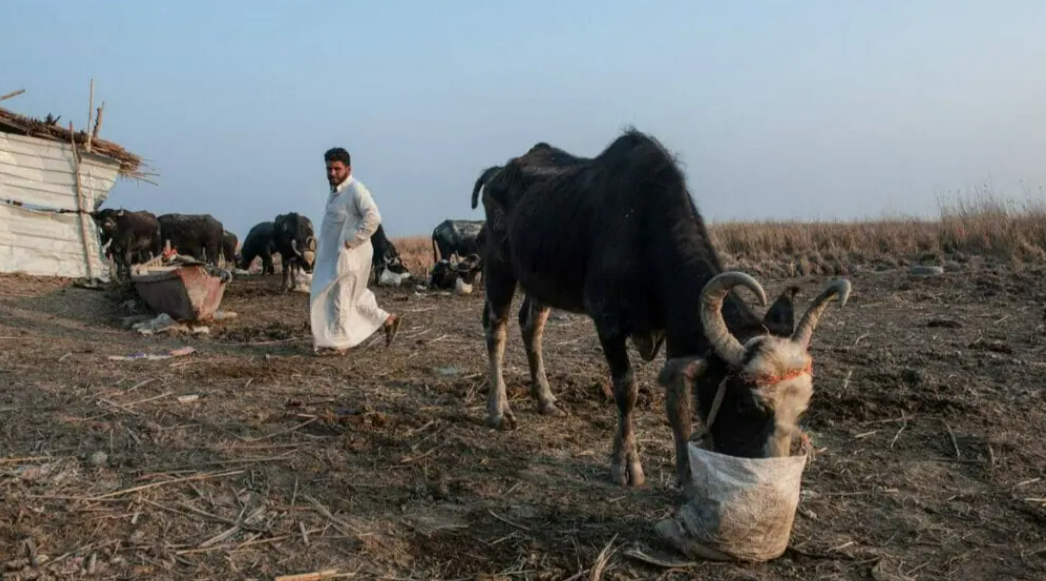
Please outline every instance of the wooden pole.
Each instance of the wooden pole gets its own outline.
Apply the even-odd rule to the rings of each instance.
[[[90,90],[87,125],[85,125],[86,141],[85,148],[87,152],[91,152],[91,146],[92,134],[87,132],[92,128],[92,115],[94,111],[93,101],[94,95],[94,79],[92,78],[90,82]]]
[[[72,155],[74,162],[75,180],[77,199],[77,204],[79,211],[80,227],[86,264],[86,270],[89,280],[95,278],[91,258],[87,222],[86,224],[87,215],[85,212],[86,205],[81,182],[80,169],[80,161],[79,152],[75,140],[75,134],[72,122],[69,122],[69,128],[72,150]]]
[[[102,101],[101,105],[97,109],[94,127],[92,133],[92,138],[97,139],[99,134],[100,129],[102,122],[105,104],[105,101]]]
[[[20,89],[10,93],[0,96],[0,101],[12,98],[25,93],[25,89]]]

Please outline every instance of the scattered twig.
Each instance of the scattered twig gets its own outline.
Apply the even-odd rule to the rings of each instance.
[[[0,464],[11,464],[31,462],[46,460],[55,460],[59,458],[47,456],[33,456],[29,457],[22,457],[0,458]]]
[[[901,426],[898,430],[891,442],[889,446],[891,450],[903,431],[904,431],[907,425],[907,420],[902,410],[902,422],[903,422]]]
[[[170,395],[173,392],[166,392],[159,395],[129,403],[124,405],[128,406],[132,406],[141,404],[161,399]]]
[[[611,550],[612,546],[618,535],[616,533],[599,554],[590,571],[589,581],[599,581],[602,577],[604,571],[609,563],[610,559],[617,548]]]
[[[491,510],[488,509],[488,513],[498,520],[504,523],[528,532],[532,531],[527,527],[514,522],[498,515]]]
[[[316,416],[289,428],[264,436],[252,438],[240,438],[241,441],[249,443],[254,442],[262,441],[296,431],[318,420],[320,417]]]
[[[624,556],[629,557],[641,562],[667,569],[688,568],[697,564],[695,561],[688,561],[672,560],[655,557],[647,554],[638,547],[631,547],[622,552]]]
[[[847,372],[847,373],[843,381],[842,387],[841,389],[845,391],[846,389],[847,391],[852,375],[853,375],[853,371],[852,369]]]
[[[304,497],[317,511],[330,520],[338,531],[347,536],[358,535],[360,532],[351,525],[342,521],[333,515],[330,511],[311,496],[306,494]]]
[[[337,574],[337,569],[331,569],[315,572],[281,576],[275,578],[275,581],[320,581],[331,578]]]
[[[961,452],[959,447],[954,433],[948,422],[941,420],[944,425],[950,438],[957,459],[961,458]]]
[[[83,497],[83,500],[92,501],[121,496],[129,493],[141,491],[167,485],[185,482],[204,480],[243,474],[245,470],[238,470],[226,472],[201,474],[138,486],[120,490],[93,497]]]

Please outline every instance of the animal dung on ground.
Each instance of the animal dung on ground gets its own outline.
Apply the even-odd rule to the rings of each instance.
[[[688,446],[691,470],[690,497],[674,515],[657,523],[654,530],[672,547],[691,558],[761,562],[774,559],[782,555],[787,547],[798,506],[802,474],[809,458],[805,449],[793,456],[753,459],[725,455],[704,449],[692,442]]]

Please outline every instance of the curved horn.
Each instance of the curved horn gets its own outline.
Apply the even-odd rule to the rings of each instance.
[[[806,349],[809,345],[813,333],[821,316],[834,296],[839,296],[840,307],[845,305],[851,292],[851,283],[845,279],[837,279],[829,284],[814,300],[812,304],[803,316],[793,334],[791,340]]]
[[[297,256],[301,257],[301,252],[298,247],[297,240],[292,238],[291,245],[292,250]]]
[[[764,289],[753,277],[741,272],[730,271],[719,274],[707,283],[701,293],[701,319],[705,334],[716,353],[732,366],[740,367],[744,352],[744,348],[728,329],[722,314],[722,302],[734,286],[744,286],[756,295],[761,305],[765,306],[767,301]]]

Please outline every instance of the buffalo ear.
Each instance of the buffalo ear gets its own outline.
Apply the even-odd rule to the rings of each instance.
[[[795,324],[794,298],[799,290],[798,286],[793,285],[784,290],[766,312],[763,319],[763,325],[771,334],[782,337],[789,337],[793,332]]]

